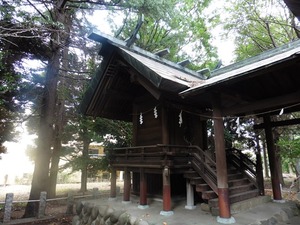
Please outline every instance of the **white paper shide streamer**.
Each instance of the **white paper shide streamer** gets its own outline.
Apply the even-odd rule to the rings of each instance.
[[[158,118],[157,108],[155,106],[154,111],[154,118]]]
[[[183,123],[182,114],[182,109],[179,115],[179,127],[181,127],[182,123]]]
[[[140,115],[139,119],[141,126],[143,123],[143,114],[141,112]]]

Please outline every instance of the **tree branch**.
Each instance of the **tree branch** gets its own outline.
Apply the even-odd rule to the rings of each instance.
[[[48,20],[46,16],[42,15],[44,14],[40,12],[38,8],[37,10],[37,7],[33,4],[29,1],[31,0],[27,0],[27,1],[39,14],[46,20]]]
[[[88,78],[77,78],[65,75],[59,75],[59,76],[67,79],[76,80],[84,80],[88,81],[92,79]],[[61,68],[60,70],[62,70]]]
[[[269,37],[272,43],[273,47],[275,47],[276,49],[277,46],[274,39],[272,34],[271,33],[270,27],[268,21],[265,21],[266,29]]]

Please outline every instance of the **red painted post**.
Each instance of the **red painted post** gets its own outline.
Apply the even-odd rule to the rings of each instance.
[[[171,193],[170,176],[170,171],[168,167],[166,165],[163,171],[163,211],[167,212],[170,211],[171,211]]]
[[[146,206],[147,204],[147,179],[146,175],[144,171],[144,169],[140,169],[140,205],[142,206]]]
[[[131,183],[131,177],[130,172],[127,167],[126,169],[125,167],[124,174],[124,186],[123,201],[125,202],[129,202],[130,200]]]
[[[112,169],[111,174],[111,183],[110,194],[110,198],[116,198],[116,170],[114,169]]]
[[[271,175],[271,181],[272,185],[273,195],[274,200],[282,200],[281,190],[280,185],[279,174],[277,162],[273,136],[272,131],[270,116],[264,116],[263,119],[264,119],[265,127],[265,132],[267,147],[268,155],[269,159],[269,163]]]

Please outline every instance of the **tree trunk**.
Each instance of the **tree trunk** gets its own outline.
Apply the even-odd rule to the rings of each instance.
[[[55,137],[53,150],[51,163],[50,174],[50,182],[48,192],[48,197],[53,199],[56,195],[56,190],[57,178],[59,169],[59,165],[61,148],[61,138],[63,131],[64,124],[65,110],[65,95],[63,90],[62,93],[58,95],[57,113],[55,125]],[[68,72],[64,72],[69,69],[68,64],[68,58],[69,50],[68,46],[65,46],[63,50],[63,54],[62,67],[64,69],[62,73],[66,74]],[[60,89],[64,90],[65,88],[65,79],[63,75],[60,79]]]
[[[57,94],[58,75],[60,66],[61,52],[61,46],[65,46],[67,44],[69,33],[67,27],[69,30],[70,18],[71,18],[68,12],[59,7],[55,6],[53,8],[52,17],[54,22],[59,22],[65,25],[64,30],[60,30],[57,27],[53,26],[51,31],[49,48],[52,54],[47,66],[46,70],[44,91],[41,106],[40,124],[39,126],[37,146],[34,169],[29,200],[39,200],[40,192],[48,190],[49,184],[49,167],[53,142],[53,129],[55,121],[55,117]],[[38,209],[38,202],[30,202],[26,205],[24,217],[33,217],[37,215]]]
[[[52,156],[51,160],[51,164],[49,181],[49,185],[47,197],[52,198],[56,197],[56,190],[57,178],[58,174],[60,157],[61,145],[60,131],[59,131],[57,127],[55,130],[55,138]]]
[[[57,81],[58,70],[59,66],[59,62],[60,56],[59,51],[54,52],[51,60],[48,64],[46,75],[46,79],[41,109],[41,113],[39,129],[37,148],[35,159],[35,163],[30,193],[29,200],[39,200],[40,192],[48,190],[49,180],[49,168],[51,153],[51,149],[53,133],[54,118],[56,101]],[[29,202],[26,207],[24,217],[33,217],[37,215],[38,209],[38,202]]]
[[[280,153],[280,148],[277,144],[279,140],[280,136],[280,135],[276,130],[276,128],[273,132],[274,138],[274,142],[276,153],[276,159],[278,167],[279,175],[278,173],[279,177],[279,180],[282,186],[285,184],[283,176],[282,165]]]
[[[88,165],[88,161],[89,155],[88,157],[88,152],[90,141],[88,138],[84,138],[83,141],[83,150],[82,155],[83,159],[83,163],[81,171],[81,187],[80,191],[82,192],[86,192],[87,190],[87,178],[88,176],[87,171]]]

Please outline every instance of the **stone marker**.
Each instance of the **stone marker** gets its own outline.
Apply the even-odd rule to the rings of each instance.
[[[47,199],[47,192],[41,192],[40,195],[40,199],[38,213],[38,218],[43,218],[41,217],[45,216],[45,212]]]
[[[3,223],[9,222],[11,218],[11,211],[12,207],[13,197],[14,194],[12,193],[8,193],[6,194],[5,203],[4,214]]]

